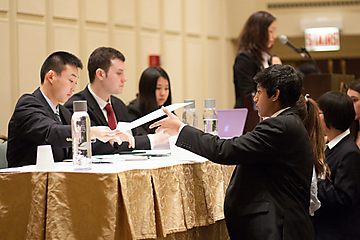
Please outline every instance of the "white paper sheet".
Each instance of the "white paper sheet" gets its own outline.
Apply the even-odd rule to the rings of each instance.
[[[117,129],[123,132],[125,132],[142,125],[153,120],[163,116],[165,115],[164,111],[160,108],[142,117],[131,122],[118,122],[117,127]],[[176,110],[187,105],[191,104],[191,102],[189,103],[177,103],[164,107],[171,112]]]

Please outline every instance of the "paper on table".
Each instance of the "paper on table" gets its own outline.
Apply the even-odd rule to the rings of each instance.
[[[117,127],[117,129],[123,132],[125,132],[142,125],[153,120],[165,115],[165,114],[161,108],[160,108],[142,117],[131,122],[118,122]],[[177,103],[164,107],[171,112],[176,110],[187,105],[191,104],[191,102],[187,103]]]

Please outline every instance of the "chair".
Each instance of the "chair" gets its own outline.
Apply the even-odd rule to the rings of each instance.
[[[7,144],[7,137],[3,135],[0,135],[0,139],[4,141],[0,144],[0,169],[5,168],[9,167],[8,166],[8,163],[6,158]]]

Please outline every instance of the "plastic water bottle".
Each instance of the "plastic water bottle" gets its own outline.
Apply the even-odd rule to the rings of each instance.
[[[73,166],[74,170],[90,170],[92,167],[92,162],[91,158],[92,156],[91,147],[90,124],[90,120],[89,116],[87,112],[87,101],[73,101],[73,108],[74,112],[72,116],[71,126],[72,130],[72,139],[73,161]]]
[[[218,117],[217,112],[215,108],[215,99],[205,99],[205,107],[203,115],[203,128],[205,133],[210,133],[214,135],[218,135]]]
[[[195,100],[190,99],[188,100],[184,100],[184,103],[188,103],[191,102],[191,104],[187,105],[184,107],[184,111],[182,115],[182,122],[189,125],[190,126],[197,128],[198,128],[198,119],[197,114],[195,108]]]

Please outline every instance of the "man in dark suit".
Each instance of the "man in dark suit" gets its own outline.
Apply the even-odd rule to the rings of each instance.
[[[69,53],[60,51],[52,53],[44,62],[41,68],[41,86],[31,94],[25,94],[21,96],[16,105],[15,109],[8,126],[8,135],[7,158],[10,167],[16,167],[36,163],[37,145],[51,145],[55,161],[61,161],[67,158],[72,158],[71,142],[71,113],[59,103],[63,103],[67,101],[76,88],[78,77],[78,68],[82,68],[82,63],[77,57]],[[110,128],[108,131],[104,129],[91,129],[91,135],[93,138],[100,137],[104,140],[104,134],[111,133]]]
[[[125,73],[125,59],[124,55],[114,48],[108,47],[99,47],[92,52],[88,61],[88,69],[90,84],[82,91],[72,96],[64,105],[72,112],[72,102],[78,100],[87,100],[88,112],[90,117],[92,126],[108,126],[112,129],[116,127],[117,122],[130,122],[131,120],[125,104],[118,98],[112,94],[121,94],[123,90],[124,84],[127,80]],[[135,139],[135,149],[150,149],[155,145],[164,143],[169,137],[164,134],[158,134],[147,136],[146,131],[141,128],[132,129],[132,134]],[[106,154],[132,150],[127,143],[118,144],[110,142],[105,143],[98,141],[92,144],[92,150],[93,154]]]
[[[41,69],[41,86],[35,90],[32,94],[25,94],[21,96],[16,105],[15,109],[8,126],[8,139],[7,158],[9,163],[9,167],[14,167],[36,163],[37,146],[48,144],[52,146],[53,155],[55,161],[61,161],[66,158],[71,158],[71,115],[69,111],[59,103],[64,102],[69,98],[75,89],[78,78],[78,68],[82,68],[82,62],[75,56],[66,52],[54,52],[44,62]]]
[[[237,165],[235,169],[227,190],[224,207],[226,224],[231,239],[254,240],[276,239],[307,240],[314,239],[313,227],[309,216],[310,186],[312,174],[313,156],[312,146],[307,133],[296,109],[295,104],[302,92],[302,78],[291,66],[274,65],[259,72],[254,78],[257,84],[257,92],[254,98],[258,109],[259,116],[265,119],[256,126],[254,130],[241,136],[226,140],[203,132],[197,129],[182,124],[178,118],[166,111],[169,117],[154,124],[150,127],[160,126],[157,131],[164,131],[171,135],[179,133],[176,145],[198,154],[216,163],[231,165]]]
[[[325,133],[329,141],[325,153],[326,161],[331,172],[330,179],[319,179],[318,184],[318,197],[321,202],[321,208],[315,214],[313,219],[316,238],[318,240],[341,240],[360,239],[360,150],[350,136],[350,132],[349,128],[355,117],[355,112],[351,98],[345,94],[340,92],[327,92],[318,99],[318,103],[320,111],[320,120]]]

